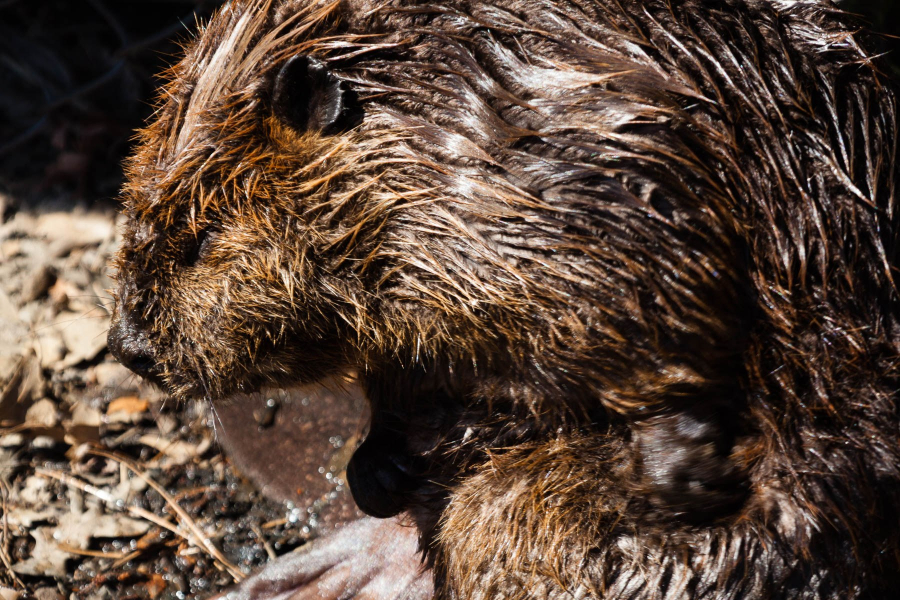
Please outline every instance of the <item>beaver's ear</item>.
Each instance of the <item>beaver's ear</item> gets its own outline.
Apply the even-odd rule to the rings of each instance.
[[[334,76],[322,62],[312,57],[300,55],[292,58],[282,67],[275,79],[272,94],[273,109],[276,116],[286,125],[298,132],[320,131],[327,136],[351,129],[363,119],[356,94],[348,87],[347,83]]]

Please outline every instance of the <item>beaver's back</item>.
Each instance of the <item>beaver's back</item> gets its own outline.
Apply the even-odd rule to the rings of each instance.
[[[765,347],[795,335],[798,323],[841,322],[844,331],[879,323],[888,330],[895,318],[883,302],[893,295],[891,278],[896,232],[893,198],[894,99],[877,74],[858,68],[862,52],[839,17],[817,3],[730,2],[711,7],[705,2],[509,2],[447,3],[383,15],[365,23],[398,44],[345,70],[370,97],[363,131],[399,136],[374,156],[402,161],[398,169],[365,171],[385,179],[379,201],[390,205],[380,249],[365,259],[390,265],[388,275],[374,269],[379,308],[419,332],[418,353],[455,352],[495,361],[499,353],[538,356],[556,372],[575,370],[574,379],[606,394],[610,405],[651,403],[674,389],[714,386],[742,377],[750,330]],[[778,368],[781,357],[751,369]],[[789,353],[803,352],[792,338]]]

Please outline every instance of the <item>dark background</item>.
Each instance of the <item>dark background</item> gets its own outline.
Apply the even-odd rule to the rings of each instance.
[[[114,197],[120,182],[120,161],[128,150],[131,133],[149,117],[159,73],[177,58],[179,43],[188,39],[199,22],[206,20],[221,0],[0,0],[0,193],[6,190],[12,202],[27,202],[41,196],[70,192],[81,199],[103,202]]]
[[[198,23],[207,18],[222,0],[0,0],[0,195],[6,197],[0,212],[14,210],[12,205],[51,195],[69,194],[88,203],[111,202],[121,181],[119,163],[128,150],[131,132],[148,118],[157,80],[155,76],[177,57],[179,41],[187,40]],[[900,0],[843,0],[841,8],[860,15],[860,25],[887,35],[871,36],[868,46],[887,55],[883,69],[900,78],[900,19]]]

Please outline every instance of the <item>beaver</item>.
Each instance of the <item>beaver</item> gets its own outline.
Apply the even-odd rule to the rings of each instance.
[[[177,395],[218,399],[261,387],[313,382],[347,369],[358,370],[372,412],[368,436],[350,461],[347,475],[354,497],[365,513],[412,522],[438,598],[818,598],[883,598],[900,584],[900,533],[893,508],[900,502],[898,251],[896,96],[849,17],[824,0],[236,0],[221,8],[170,71],[153,120],[138,136],[123,192],[126,225],[115,265],[118,288],[108,346],[122,363]]]

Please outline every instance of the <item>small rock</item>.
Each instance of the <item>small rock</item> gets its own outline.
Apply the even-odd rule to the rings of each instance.
[[[48,450],[54,448],[59,440],[56,437],[48,435],[38,435],[33,438],[32,442],[32,446],[36,449],[43,450]]]
[[[44,588],[39,588],[34,591],[35,600],[59,600],[63,598],[63,597],[56,588],[46,587],[42,587]]]
[[[20,433],[9,433],[4,435],[0,435],[0,448],[17,448],[22,446],[25,441],[24,435]]]
[[[41,331],[37,337],[34,344],[34,349],[40,360],[40,366],[47,370],[63,359],[66,353],[66,347],[59,332],[52,328],[48,328]]]
[[[113,362],[103,362],[93,367],[89,375],[99,386],[109,388],[119,388],[130,378],[136,379],[135,374],[121,364]]]
[[[22,593],[13,589],[2,587],[0,587],[0,600],[18,600],[22,597]]]
[[[57,407],[55,403],[47,399],[43,399],[33,404],[26,412],[25,420],[27,425],[48,428],[53,428],[58,424],[59,420],[57,413]]]
[[[50,265],[45,263],[38,267],[25,283],[24,283],[20,299],[21,304],[26,304],[43,297],[56,280],[56,272]]]

